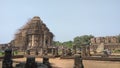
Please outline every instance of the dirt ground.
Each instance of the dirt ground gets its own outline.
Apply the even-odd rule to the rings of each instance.
[[[84,68],[120,68],[120,62],[116,62],[106,61],[99,61],[87,60],[83,60],[83,62]],[[74,60],[72,59],[66,59],[54,58],[50,58],[49,60],[53,67],[56,68],[73,68],[74,64]],[[12,59],[15,61],[24,61],[27,59],[23,58],[19,58],[21,59]],[[40,58],[36,58],[37,63],[38,62],[42,62],[42,59]],[[1,62],[0,65],[1,66]],[[1,68],[2,67],[0,67],[0,68]]]
[[[106,61],[97,61],[87,60],[83,60],[83,62],[84,68],[120,68],[120,62],[116,62]],[[49,60],[52,65],[53,66],[57,68],[73,68],[74,64],[74,60],[72,59],[67,59],[53,58],[52,60],[52,58]],[[16,61],[24,61],[27,59],[23,58],[21,59],[13,59]],[[40,58],[36,58],[36,61],[41,62],[42,62],[42,59]]]

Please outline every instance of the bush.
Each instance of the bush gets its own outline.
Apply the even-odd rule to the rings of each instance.
[[[14,54],[18,54],[18,51],[14,51]]]
[[[0,52],[0,56],[4,56],[4,52]]]
[[[116,50],[112,51],[115,53],[120,53],[120,49]]]

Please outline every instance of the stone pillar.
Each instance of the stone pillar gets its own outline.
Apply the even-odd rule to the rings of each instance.
[[[34,41],[35,39],[34,35],[32,35],[32,40],[31,47],[33,47],[35,43]]]
[[[43,58],[43,64],[45,64],[48,68],[52,68],[51,64],[50,66],[49,58],[46,56],[44,57]]]
[[[86,45],[83,45],[82,48],[81,55],[82,57],[86,56]]]
[[[81,56],[78,54],[76,54],[74,60],[74,67],[72,68],[84,68],[84,67]]]
[[[88,56],[90,56],[90,48],[89,44],[86,48],[87,57]]]
[[[50,46],[51,45],[50,36],[48,39],[48,46]]]
[[[101,43],[101,37],[97,37],[96,39],[96,43],[99,44]]]
[[[43,44],[44,49],[46,45],[46,34],[44,32],[44,35],[43,40],[44,38]]]
[[[76,45],[73,45],[73,54],[76,54]]]
[[[40,40],[40,47],[44,46],[43,45],[43,35],[41,33]]]
[[[40,48],[40,54],[42,57],[43,53],[43,48]]]
[[[55,51],[55,56],[58,56],[58,48],[56,46]]]
[[[63,47],[62,51],[62,55],[60,56],[64,56],[65,55],[65,51]]]
[[[46,40],[47,36],[46,35],[46,30],[44,33],[44,39],[43,43],[44,41],[43,46],[43,54],[46,54],[47,56],[47,47]]]
[[[103,37],[100,38],[101,42],[101,43],[105,43],[105,38]]]
[[[43,53],[43,49],[44,41],[44,36],[45,35],[41,34],[40,39],[39,48],[40,46],[40,54],[42,57]]]
[[[27,62],[26,60],[25,68],[37,68],[37,63],[35,61],[35,57],[27,57]]]
[[[50,46],[52,46],[52,38],[50,36]]]
[[[111,36],[111,43],[118,43],[117,39],[114,35],[112,38]]]
[[[56,54],[55,53],[54,48],[52,48],[52,55]]]
[[[105,38],[105,42],[106,44],[111,43],[111,38],[112,37],[108,36]]]
[[[28,44],[27,49],[31,48],[32,44],[32,37],[33,36],[29,35],[27,37],[27,46]]]
[[[7,49],[6,51],[5,49],[5,54],[4,58],[2,62],[2,68],[13,68],[12,63],[13,65],[12,56],[12,49]]]
[[[92,38],[90,39],[91,43],[91,44],[95,44],[96,42],[96,38]]]

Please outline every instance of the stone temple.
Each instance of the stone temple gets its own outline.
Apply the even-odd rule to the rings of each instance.
[[[53,34],[43,22],[40,18],[41,17],[36,16],[34,17],[25,24],[27,25],[25,25],[20,29],[18,31],[15,35],[14,41],[13,39],[11,43],[11,44],[13,48],[16,48],[20,50],[36,50],[42,52],[40,53],[48,52],[48,49],[52,47],[52,43],[54,35]]]

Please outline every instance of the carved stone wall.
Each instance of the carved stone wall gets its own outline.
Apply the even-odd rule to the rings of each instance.
[[[91,44],[95,44],[96,42],[96,38],[92,38],[90,39],[91,43]]]
[[[90,42],[91,40],[91,44],[98,44],[103,43],[107,44],[112,43],[119,43],[119,41],[117,37],[115,36],[108,36],[104,37],[99,37],[91,38]]]
[[[116,49],[120,49],[120,44],[119,40],[117,36],[107,36],[105,37],[97,37],[91,38],[90,42],[91,40],[90,50],[95,51],[96,51],[96,50],[102,42],[104,45],[104,49],[110,49],[111,50]]]
[[[101,42],[101,38],[99,37],[96,38],[96,43],[100,44],[99,43]]]
[[[15,35],[14,41],[12,41],[12,45],[16,47],[18,47],[25,50],[30,49],[43,49],[47,48],[52,45],[52,41],[54,36],[52,32],[50,32],[50,30],[48,28],[43,22],[40,18],[41,17],[36,16],[34,17],[26,23],[27,24],[22,27],[22,29],[21,27]]]
[[[105,40],[106,45],[108,43],[110,43],[110,37],[106,37]]]
[[[111,43],[119,43],[118,40],[118,38],[114,36],[112,36],[110,40],[111,40]]]

